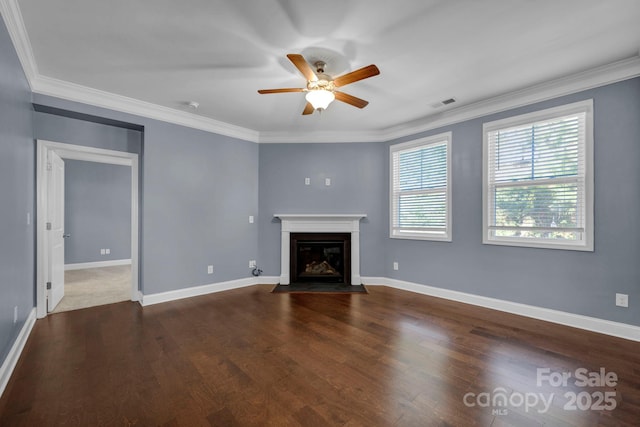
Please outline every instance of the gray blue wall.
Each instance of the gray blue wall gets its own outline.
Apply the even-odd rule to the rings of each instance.
[[[131,258],[131,167],[124,166],[66,159],[65,164],[65,233],[70,235],[65,241],[65,264],[69,264],[129,259]],[[100,250],[110,248],[110,254],[102,255]]]
[[[274,214],[323,213],[339,213],[367,214],[367,218],[361,221],[361,275],[366,276],[383,276],[385,272],[385,247],[388,227],[387,184],[384,178],[385,164],[387,160],[387,150],[384,144],[362,143],[347,144],[260,144],[259,201],[259,265],[266,276],[280,276],[280,220],[272,218]],[[325,186],[325,178],[331,178],[331,186]],[[305,177],[310,177],[310,186],[305,185]]]
[[[142,150],[143,133],[139,131],[106,124],[92,122],[75,118],[58,115],[46,112],[36,111],[34,115],[35,126],[34,130],[35,138],[51,141],[103,149],[127,152],[140,154]],[[45,104],[53,98],[34,95],[34,101]]]
[[[27,317],[34,307],[34,240],[35,146],[33,140],[33,122],[30,90],[17,56],[3,22],[0,19],[0,364],[4,361]],[[18,308],[18,322],[14,323],[14,307]],[[31,223],[26,222],[29,214]]]
[[[257,226],[248,222],[249,215],[258,216],[258,148],[257,144],[160,122],[153,122],[152,126],[145,125],[144,215],[143,220],[144,294],[154,293],[242,278],[250,277],[249,260],[257,259]],[[207,275],[207,265],[214,265],[214,275]]]
[[[34,94],[34,102],[41,106],[136,124],[144,128],[142,132],[40,112],[36,113],[36,137],[59,142],[141,153],[140,204],[141,208],[140,253],[141,287],[144,295],[249,277],[248,261],[257,259],[257,224],[248,224],[249,215],[258,216],[258,148],[257,144],[137,116],[42,95]],[[214,265],[214,274],[207,274],[207,265]]]
[[[361,267],[363,276],[380,276],[632,324],[640,325],[640,312],[632,307],[640,306],[640,227],[637,220],[640,216],[640,167],[640,77],[545,102],[464,122],[382,144],[260,144],[260,230],[259,234],[260,264],[266,275],[279,275],[279,221],[273,219],[273,213],[366,213],[369,217],[362,225],[363,250]],[[595,252],[584,252],[482,245],[482,123],[586,99],[594,99],[595,165]],[[389,238],[389,145],[446,131],[452,131],[453,242],[420,241]],[[615,292],[630,294],[630,308],[619,308],[614,305]],[[332,177],[332,187],[324,187],[324,177]],[[304,186],[304,177],[311,177],[312,186]],[[399,262],[399,271],[393,271],[393,261]]]
[[[416,137],[452,130],[453,135],[452,150],[452,173],[453,239],[452,243],[388,239],[385,265],[387,277],[506,300],[632,324],[640,325],[640,225],[640,190],[640,77],[592,90],[434,130]],[[488,121],[591,98],[594,102],[595,223],[595,252],[585,252],[486,245],[482,245],[482,124]],[[615,307],[615,292],[629,293],[629,308]],[[385,181],[389,180],[389,164],[385,162]],[[399,262],[399,271],[392,270],[392,261]]]
[[[248,259],[256,259],[266,275],[279,275],[279,222],[272,217],[276,213],[342,212],[368,214],[362,225],[362,275],[382,276],[633,324],[640,324],[637,311],[613,306],[614,292],[629,293],[631,306],[638,304],[640,269],[636,266],[640,248],[634,238],[639,234],[633,218],[640,217],[640,199],[633,187],[640,177],[636,165],[640,157],[638,116],[640,115],[639,78],[550,101],[441,128],[414,137],[452,130],[453,243],[388,239],[388,143],[342,144],[256,144],[146,119],[40,96],[37,101],[121,120],[136,120],[145,127],[144,156],[143,283],[145,294],[246,277]],[[595,99],[596,249],[594,253],[481,245],[482,122],[589,98]],[[215,264],[215,275],[206,275],[206,264]],[[257,224],[249,225],[246,216],[257,215]],[[393,260],[401,264],[398,272],[391,268]],[[324,177],[333,179],[330,187],[324,186]],[[311,186],[304,186],[304,177],[311,178]]]

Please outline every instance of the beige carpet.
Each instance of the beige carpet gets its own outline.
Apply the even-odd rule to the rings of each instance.
[[[131,300],[131,265],[119,266],[95,268],[78,270],[70,270],[65,272],[65,295],[61,301],[52,313],[56,313],[101,305],[124,301]]]

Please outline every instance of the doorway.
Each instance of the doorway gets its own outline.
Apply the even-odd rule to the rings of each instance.
[[[131,264],[113,265],[70,269],[65,266],[64,289],[64,296],[50,313],[57,313],[115,303],[130,300],[131,290]]]
[[[129,300],[139,301],[138,265],[138,154],[101,149],[42,140],[37,140],[37,264],[36,305],[38,318],[44,317],[55,308],[61,298],[61,288],[64,295],[64,276],[60,279],[60,270],[64,271],[64,258],[59,257],[61,239],[64,247],[64,237],[70,237],[60,226],[60,216],[64,217],[64,207],[60,208],[60,171],[54,172],[53,164],[58,157],[63,160],[78,160],[105,164],[127,166],[131,171],[131,208],[130,265],[118,267],[104,264],[87,267],[99,267],[93,272],[106,277],[115,272],[121,282],[127,278],[122,275],[130,277],[127,281]],[[87,280],[84,274],[73,273],[72,279]],[[62,187],[64,184],[64,175],[62,171]],[[99,271],[101,267],[107,270]]]

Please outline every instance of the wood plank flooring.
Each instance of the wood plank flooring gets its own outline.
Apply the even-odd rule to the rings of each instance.
[[[0,426],[405,426],[638,426],[640,421],[640,343],[633,342],[385,287],[368,287],[368,295],[271,294],[271,286],[260,285],[142,308],[135,303],[127,302],[51,315],[37,322],[0,403]],[[576,386],[575,371],[582,368],[591,373],[603,369],[618,376],[615,386]],[[571,371],[567,385],[537,384],[537,368],[548,368],[552,377]],[[606,391],[609,410],[588,410]],[[552,400],[547,411],[540,400],[534,405],[533,396]],[[575,410],[565,409],[573,393],[577,396]]]

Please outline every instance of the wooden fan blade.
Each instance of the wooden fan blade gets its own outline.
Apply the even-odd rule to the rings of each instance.
[[[318,79],[314,71],[310,66],[303,56],[298,54],[288,54],[287,57],[296,67],[303,75],[308,81],[317,81]]]
[[[340,87],[348,84],[380,74],[379,69],[373,64],[362,68],[335,78],[333,82],[336,87]]]
[[[302,113],[302,115],[307,115],[312,114],[315,110],[312,104],[308,102],[307,102],[305,107]]]
[[[293,92],[302,92],[305,90],[301,88],[281,88],[279,89],[268,89],[258,90],[258,93],[261,94],[284,93]]]
[[[363,108],[368,105],[369,102],[351,95],[341,92],[335,90],[335,99],[346,103],[359,108]]]

